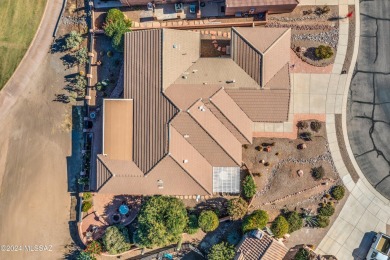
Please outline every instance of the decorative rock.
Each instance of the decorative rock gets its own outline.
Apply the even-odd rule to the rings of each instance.
[[[298,170],[297,173],[299,177],[302,177],[304,173],[302,170]]]

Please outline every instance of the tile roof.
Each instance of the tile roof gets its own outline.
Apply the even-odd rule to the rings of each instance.
[[[117,107],[118,115],[109,111],[103,112],[111,131],[110,137],[118,147],[132,142],[132,149],[111,152],[97,157],[97,186],[100,192],[111,193],[190,195],[213,193],[213,167],[239,167],[242,159],[242,144],[252,142],[252,122],[282,122],[287,120],[290,92],[288,61],[284,57],[275,62],[271,58],[289,49],[290,39],[288,33],[268,28],[269,37],[257,37],[261,39],[267,38],[272,47],[264,54],[259,51],[261,46],[257,42],[253,44],[240,36],[241,41],[235,41],[237,58],[199,58],[200,33],[162,29],[131,32],[125,35],[124,99],[132,99],[132,110],[122,114]],[[264,80],[264,63],[271,65],[272,78]],[[128,119],[133,116],[132,128],[125,121],[125,129],[117,129],[113,126],[123,127],[120,120],[123,116]],[[248,35],[249,31],[237,29],[253,41],[253,37]],[[127,131],[131,137],[131,128],[133,132],[132,138],[123,137]],[[286,37],[282,42],[275,35]],[[116,140],[123,138],[123,145]],[[128,158],[132,151],[132,158]]]
[[[242,260],[282,260],[287,253],[288,252],[288,248],[265,233],[261,231],[254,231],[259,232],[263,236],[260,238],[254,236],[250,233],[246,234],[242,240],[237,247],[237,251],[238,255],[235,259]]]

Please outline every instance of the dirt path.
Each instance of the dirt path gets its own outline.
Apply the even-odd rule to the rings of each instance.
[[[70,197],[68,193],[68,181],[67,170],[69,157],[72,151],[71,142],[71,133],[63,128],[63,123],[70,111],[71,107],[57,102],[53,102],[54,95],[60,92],[64,84],[65,73],[58,54],[49,54],[49,47],[52,41],[52,32],[61,7],[61,0],[49,1],[48,8],[41,27],[34,42],[26,57],[5,88],[0,93],[0,231],[0,244],[21,246],[28,245],[44,245],[51,246],[52,251],[34,252],[28,252],[24,249],[18,252],[8,252],[0,251],[0,259],[62,259],[65,251],[64,246],[70,243],[69,224]]]

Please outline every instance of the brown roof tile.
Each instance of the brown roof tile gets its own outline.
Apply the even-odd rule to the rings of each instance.
[[[205,105],[200,99],[187,111],[205,130],[232,158],[238,165],[241,165],[242,159],[242,153],[241,144],[234,136],[215,116]]]
[[[162,63],[161,59],[162,53],[162,30],[144,30],[142,31],[132,32],[125,34],[125,71],[124,75],[125,79],[124,94],[125,98],[133,99],[134,104],[133,151],[133,160],[142,171],[146,173],[168,153],[168,123],[177,112],[175,107],[162,93]]]
[[[182,136],[186,135],[186,139],[207,161],[214,167],[234,167],[238,165],[233,160],[221,147],[191,116],[185,112],[181,112],[172,120],[171,124]]]
[[[267,260],[282,260],[287,253],[288,252],[288,248],[265,233],[260,231],[257,232],[261,232],[262,236],[261,238],[256,238],[258,237],[253,236],[249,233],[245,235],[243,239],[237,247],[237,250],[239,257],[236,257],[240,260],[260,260],[258,259]]]

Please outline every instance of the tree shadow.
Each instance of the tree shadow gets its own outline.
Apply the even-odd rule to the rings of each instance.
[[[142,204],[143,200],[141,196],[125,195],[117,195],[112,198],[112,200],[104,206],[103,215],[102,215],[106,222],[112,224],[118,224],[127,225],[133,221],[138,214]],[[127,205],[129,209],[128,213],[124,215],[120,214],[119,209],[120,205]]]
[[[50,53],[52,54],[56,53],[60,53],[64,51],[65,40],[65,36],[57,38],[53,41],[53,42],[50,47]]]
[[[228,215],[227,214],[227,204],[228,200],[226,198],[218,197],[216,198],[214,198],[203,201],[196,205],[195,209],[195,213],[200,214],[201,211],[206,210],[211,210],[217,213],[218,216],[219,214],[219,217]]]
[[[321,59],[316,56],[315,53],[316,48],[314,47],[309,47],[304,54],[305,57],[313,61],[320,61]]]
[[[73,67],[77,64],[77,60],[75,56],[73,55],[71,54],[73,53],[69,53],[67,54],[66,54],[62,57],[60,58],[64,66],[68,69]]]

